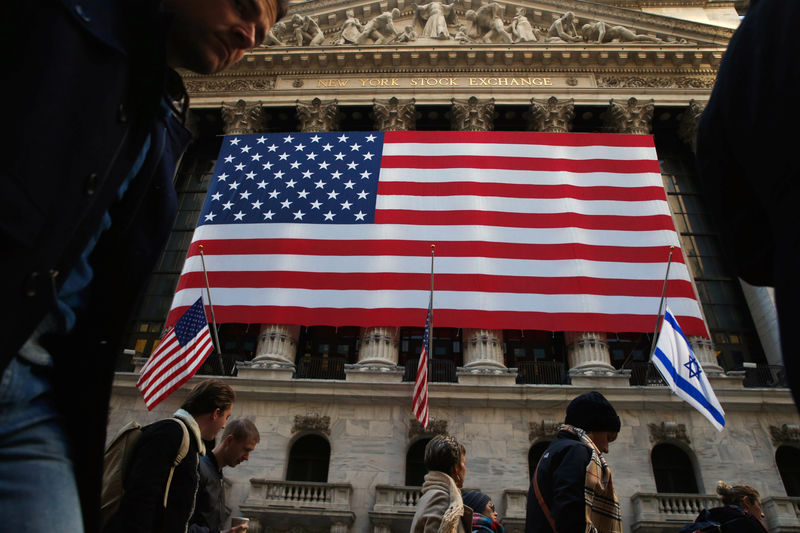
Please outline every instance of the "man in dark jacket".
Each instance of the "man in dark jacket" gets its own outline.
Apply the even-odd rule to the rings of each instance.
[[[615,440],[621,426],[620,420],[613,407],[600,393],[593,391],[573,399],[567,408],[565,422],[561,427],[556,440],[549,445],[537,465],[528,494],[526,522],[526,533],[621,533],[622,527],[620,508],[611,477],[611,472],[602,454],[608,452],[609,443]]]
[[[176,212],[176,197],[172,181],[177,163],[192,135],[183,125],[187,100],[176,66],[210,74],[231,65],[260,40],[284,8],[271,0],[43,0],[3,3],[1,18],[8,24],[0,37],[3,49],[17,51],[7,56],[3,71],[16,82],[4,86],[4,100],[10,103],[4,117],[8,138],[0,146],[0,273],[0,291],[4,299],[0,312],[0,373],[0,521],[7,530],[48,530],[56,523],[63,532],[98,531],[102,456],[111,384],[125,324],[170,232]]]
[[[108,533],[166,533],[186,531],[194,506],[195,495],[198,488],[198,468],[199,456],[206,453],[203,441],[214,440],[230,416],[235,398],[235,393],[229,385],[218,379],[208,379],[195,386],[174,416],[187,426],[190,436],[189,450],[185,458],[175,467],[171,480],[169,475],[183,438],[183,429],[169,420],[163,420],[145,427],[135,446],[123,484],[124,492],[118,512],[109,522],[104,531]],[[169,480],[169,490],[165,508],[164,498]]]
[[[253,451],[260,440],[260,435],[254,423],[250,419],[240,418],[229,422],[224,430],[221,441],[208,453],[200,459],[199,470],[199,482],[193,516],[190,521],[189,533],[219,533],[222,526],[227,522],[231,511],[227,508],[222,469],[227,466],[233,467],[249,459],[249,454]],[[222,533],[238,533],[246,530],[248,526],[238,526],[226,530]]]
[[[791,332],[800,319],[800,309],[797,304],[800,297],[800,233],[797,229],[797,199],[800,194],[800,160],[797,156],[797,134],[793,133],[785,115],[772,107],[778,103],[793,100],[800,86],[800,41],[797,37],[797,23],[800,18],[800,3],[781,0],[751,0],[747,13],[731,40],[720,65],[714,89],[699,122],[697,142],[698,182],[718,227],[728,263],[733,274],[753,285],[774,287],[783,360],[796,406],[800,407],[800,358]]]

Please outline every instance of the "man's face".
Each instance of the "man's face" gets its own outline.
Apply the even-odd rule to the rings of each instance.
[[[164,0],[163,5],[166,10],[174,13],[175,17],[168,42],[168,62],[171,67],[185,68],[201,74],[210,74],[222,71],[240,60],[246,51],[262,43],[267,32],[276,21],[277,9],[277,0]]]
[[[255,448],[258,442],[254,439],[242,441],[236,439],[231,435],[225,438],[231,439],[227,451],[225,461],[227,466],[235,467],[242,462],[249,460],[249,455]]]
[[[216,409],[212,414],[210,423],[207,429],[207,433],[202,435],[203,439],[210,440],[214,440],[219,432],[224,428],[228,419],[231,415],[233,406],[231,404],[226,410]]]

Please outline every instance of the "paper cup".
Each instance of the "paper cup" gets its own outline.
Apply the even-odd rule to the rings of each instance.
[[[249,518],[243,517],[232,517],[231,528],[236,527],[242,525],[248,525],[249,523]]]

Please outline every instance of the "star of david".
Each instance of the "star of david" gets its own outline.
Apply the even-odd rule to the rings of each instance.
[[[699,376],[702,372],[702,371],[698,362],[694,357],[690,355],[690,360],[682,366],[685,366],[689,371],[689,375],[690,379]]]

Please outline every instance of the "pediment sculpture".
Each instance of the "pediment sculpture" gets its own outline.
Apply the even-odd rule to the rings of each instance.
[[[503,5],[493,2],[488,4],[483,5],[476,10],[468,10],[465,15],[466,19],[472,23],[472,29],[469,36],[484,43],[512,43],[512,38],[510,33],[506,29],[501,16],[505,9]]]
[[[581,27],[581,34],[584,41],[592,43],[609,43],[615,40],[622,42],[647,42],[660,43],[664,42],[662,39],[647,35],[638,35],[624,26],[611,26],[602,21],[598,21],[593,23],[585,24]]]
[[[375,44],[384,44],[393,41],[398,35],[393,23],[394,19],[400,16],[400,10],[395,8],[391,11],[386,11],[375,17],[368,22],[356,39],[356,44],[365,44],[369,39]]]
[[[415,24],[422,28],[420,35],[424,37],[442,40],[450,39],[450,34],[448,29],[448,25],[455,25],[457,21],[454,4],[435,1],[426,4],[420,5],[413,3],[414,11]]]

